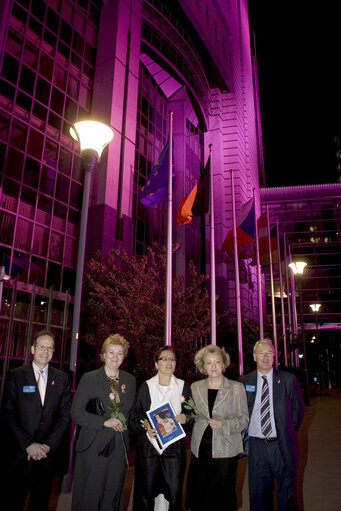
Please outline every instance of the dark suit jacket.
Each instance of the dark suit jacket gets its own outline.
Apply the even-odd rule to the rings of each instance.
[[[289,469],[296,470],[298,453],[297,437],[296,433],[302,421],[304,413],[304,403],[301,390],[295,376],[289,372],[280,371],[273,369],[273,401],[275,424],[280,447],[286,464]],[[245,384],[249,410],[250,420],[254,406],[257,388],[257,371],[255,371],[241,378],[242,383]]]
[[[27,455],[26,448],[34,442],[43,443],[51,448],[51,454],[56,452],[69,426],[71,401],[70,382],[67,374],[49,366],[48,371],[48,377],[44,405],[42,406],[32,364],[9,371],[5,384],[2,409],[4,419],[10,439],[10,448],[11,462],[15,463]],[[31,392],[24,392],[30,388]]]
[[[77,442],[76,449],[79,452],[87,450],[96,439],[97,449],[99,453],[115,435],[115,431],[111,428],[107,428],[102,425],[106,419],[110,417],[109,402],[110,387],[104,369],[104,365],[101,368],[84,374],[81,379],[76,392],[72,405],[71,415],[73,421],[81,426],[79,437]],[[135,377],[125,371],[119,370],[119,382],[120,410],[129,422],[130,412],[134,402],[136,390],[136,384]],[[85,410],[89,400],[94,398],[99,398],[102,402],[105,408],[105,412],[102,417]],[[129,447],[129,435],[127,430],[123,433],[128,450]]]

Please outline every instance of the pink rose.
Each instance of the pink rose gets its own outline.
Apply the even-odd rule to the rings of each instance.
[[[113,401],[115,401],[115,397],[114,393],[110,393],[109,395],[109,399]]]

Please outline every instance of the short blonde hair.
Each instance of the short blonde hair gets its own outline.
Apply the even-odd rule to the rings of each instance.
[[[230,358],[229,354],[225,352],[224,348],[221,348],[215,345],[210,344],[199,350],[195,355],[194,362],[198,369],[201,374],[207,375],[207,372],[204,366],[205,362],[205,359],[208,354],[216,354],[220,356],[222,360],[223,364],[223,370],[225,371],[230,364]]]
[[[126,357],[128,353],[129,348],[129,344],[124,337],[119,334],[113,334],[115,335],[110,335],[103,343],[101,350],[101,358],[102,362],[104,361],[103,356],[105,353],[107,348],[109,344],[115,345],[119,345],[123,347],[124,355]]]
[[[261,344],[265,344],[271,347],[274,352],[274,347],[272,343],[272,340],[268,338],[264,338],[266,339],[261,339],[255,343],[253,350],[253,354],[255,354],[257,347]]]

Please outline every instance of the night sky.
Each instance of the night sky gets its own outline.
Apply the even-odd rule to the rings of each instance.
[[[249,0],[250,30],[255,30],[259,80],[266,181],[266,186],[294,185],[337,182],[341,173],[336,170],[336,145],[333,137],[341,134],[341,4],[341,0],[329,0],[323,4],[302,0],[287,2],[256,0]]]

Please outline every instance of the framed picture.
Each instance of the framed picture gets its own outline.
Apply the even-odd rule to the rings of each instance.
[[[173,443],[186,436],[185,432],[180,424],[174,420],[175,414],[174,410],[170,402],[166,402],[157,408],[148,410],[147,415],[150,423],[152,427],[156,429],[158,437],[158,442],[163,451],[167,446]]]

